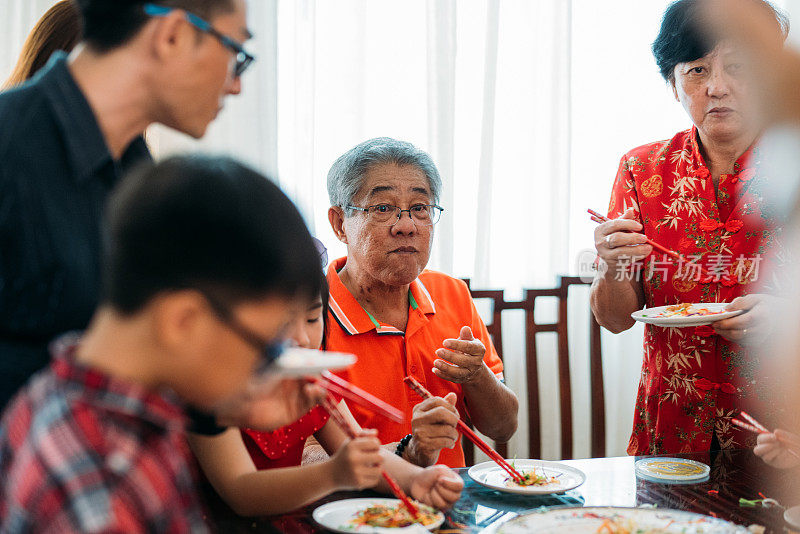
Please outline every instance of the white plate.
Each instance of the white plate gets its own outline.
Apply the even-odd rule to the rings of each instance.
[[[693,303],[694,308],[706,308],[710,311],[722,312],[711,315],[687,316],[658,317],[658,315],[666,311],[667,306],[663,306],[651,308],[646,308],[632,313],[631,317],[637,321],[667,327],[675,327],[698,326],[711,324],[715,322],[742,314],[745,310],[739,310],[727,312],[722,311],[731,303]]]
[[[385,498],[356,498],[336,501],[323,505],[315,509],[312,514],[313,519],[321,526],[335,532],[350,534],[355,532],[363,534],[423,532],[425,529],[433,531],[444,523],[444,514],[438,513],[439,519],[434,523],[426,527],[419,525],[414,525],[402,528],[390,528],[361,526],[357,527],[351,522],[359,511],[374,505],[396,506],[401,502],[397,499]]]
[[[268,372],[275,375],[294,377],[310,376],[317,375],[326,370],[337,370],[346,368],[354,364],[357,359],[355,355],[345,353],[331,352],[295,347],[288,347],[278,358]]]
[[[599,532],[604,520],[609,519],[620,521],[636,528],[631,528],[631,532],[648,531],[656,528],[658,532],[690,534],[748,534],[748,529],[729,522],[708,516],[684,511],[654,508],[588,507],[586,508],[566,508],[550,510],[543,512],[527,513],[493,524],[482,532],[489,534],[520,534],[534,532],[538,534],[594,534]]]
[[[789,524],[792,528],[796,529],[800,529],[800,506],[794,506],[785,510],[783,517],[787,524]]]
[[[557,462],[529,459],[507,460],[518,471],[526,472],[535,469],[538,473],[558,477],[558,481],[550,484],[539,486],[519,486],[510,481],[510,475],[493,461],[482,462],[473,466],[468,470],[468,475],[478,483],[489,488],[504,492],[525,495],[539,495],[561,493],[576,488],[585,482],[586,477],[583,472],[573,467]]]

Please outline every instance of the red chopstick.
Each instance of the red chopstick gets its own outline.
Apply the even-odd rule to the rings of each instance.
[[[685,259],[681,254],[673,250],[669,249],[650,239],[645,236],[646,242],[654,248],[672,257],[672,258],[683,262],[690,263],[697,266],[700,272],[707,277],[713,277],[717,276],[704,269],[700,264],[694,264]],[[611,219],[600,214],[588,208],[587,212],[591,215],[594,222],[601,223],[609,222]]]
[[[339,425],[346,434],[353,440],[357,435],[357,430],[353,427],[352,423],[348,421],[342,413],[329,393],[327,397],[322,404],[324,409],[328,412],[335,423]],[[411,501],[396,481],[383,469],[381,474],[393,493],[403,504],[408,510],[414,519],[419,521],[419,510]]]
[[[732,418],[731,423],[745,430],[753,432],[757,434],[770,433],[769,430],[747,413],[742,411],[740,415],[750,423],[746,423],[736,418]],[[799,454],[791,448],[792,443],[788,443],[784,440],[776,436],[777,439],[785,446],[787,451],[796,458],[800,460],[800,454]]]
[[[333,374],[327,371],[323,371],[321,379],[310,379],[328,391],[345,398],[364,407],[377,414],[385,417],[396,422],[401,423],[405,421],[405,416],[403,412],[391,405],[381,400],[369,393]]]
[[[458,430],[503,469],[516,481],[520,483],[524,482],[524,477],[517,471],[489,445],[485,442],[466,425],[460,418],[457,424]],[[431,398],[432,394],[426,389],[413,377],[408,376],[404,378],[404,382],[407,386],[418,394],[421,398],[426,399]]]
[[[736,418],[732,418],[731,421],[732,424],[741,428],[752,432],[757,434],[768,433],[768,432],[762,430],[754,426],[744,422]]]
[[[754,418],[745,412],[741,410],[740,415],[751,424],[762,432],[769,433],[768,429]]]

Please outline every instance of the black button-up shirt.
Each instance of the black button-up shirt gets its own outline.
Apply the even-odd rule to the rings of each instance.
[[[118,162],[112,158],[91,107],[68,70],[66,54],[56,53],[46,68],[30,82],[0,95],[0,409],[29,377],[49,361],[47,346],[53,338],[64,332],[86,328],[99,299],[102,209],[109,192],[127,169],[151,158],[144,140],[139,138],[132,142]]]

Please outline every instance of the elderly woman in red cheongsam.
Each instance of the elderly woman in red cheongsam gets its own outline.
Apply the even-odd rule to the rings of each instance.
[[[757,172],[760,151],[753,147],[762,129],[755,107],[748,105],[753,88],[744,72],[743,62],[729,42],[710,39],[697,30],[699,14],[696,0],[679,0],[668,7],[652,50],[662,74],[694,124],[668,140],[637,147],[623,156],[613,188],[608,217],[616,219],[596,227],[595,240],[600,263],[592,291],[592,308],[600,324],[617,333],[632,327],[631,312],[647,307],[696,302],[731,302],[730,308],[747,310],[741,315],[706,326],[690,328],[645,327],[644,360],[628,453],[639,455],[705,451],[750,445],[754,439],[731,425],[730,419],[741,410],[752,410],[767,422],[769,418],[757,403],[764,400],[768,381],[755,379],[758,361],[746,348],[764,341],[770,330],[767,314],[775,297],[760,292],[774,291],[765,280],[780,255],[780,230],[762,196],[769,182]],[[691,260],[683,264],[666,259],[645,242],[645,235]],[[775,11],[775,38],[784,39],[787,24],[784,18]],[[696,264],[706,269],[699,275]]]

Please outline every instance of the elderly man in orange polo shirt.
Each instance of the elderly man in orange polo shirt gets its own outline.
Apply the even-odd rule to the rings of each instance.
[[[400,425],[351,405],[354,417],[363,427],[378,429],[380,439],[406,460],[425,466],[439,462],[452,467],[464,467],[464,457],[456,426],[459,414],[468,414],[478,431],[499,442],[507,441],[517,428],[518,398],[503,384],[502,365],[464,282],[444,274],[424,269],[430,257],[434,226],[443,210],[438,204],[442,181],[430,156],[409,143],[388,138],[376,138],[359,144],[340,157],[328,172],[328,190],[330,198],[329,221],[337,238],[347,245],[347,257],[332,261],[327,276],[330,288],[330,304],[326,349],[356,353],[359,362],[341,373],[342,377],[407,412],[410,421]],[[421,402],[402,382],[406,375],[413,376],[437,397]]]

